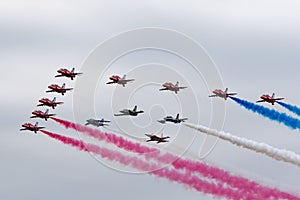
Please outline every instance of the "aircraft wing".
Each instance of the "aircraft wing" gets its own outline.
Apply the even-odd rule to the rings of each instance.
[[[233,95],[237,95],[237,93],[229,93],[226,95],[231,95],[232,96]]]
[[[164,124],[166,123],[166,120],[157,120],[157,122]]]
[[[110,82],[105,83],[107,84],[112,84],[116,82],[112,81]]]
[[[157,145],[158,143],[162,143],[169,142],[164,139],[162,140],[157,141]]]
[[[256,103],[265,102],[265,100],[259,100],[257,101],[256,102]]]
[[[275,98],[274,100],[276,101],[285,99],[283,98]]]
[[[217,95],[210,95],[207,97],[217,97]]]
[[[187,118],[181,118],[183,119],[179,119],[184,122],[185,121],[189,119]]]
[[[69,90],[73,90],[73,88],[67,88],[64,90],[68,91]]]
[[[184,89],[188,87],[186,87],[182,86],[184,87],[177,87],[180,89]]]
[[[63,77],[65,75],[60,74],[58,75],[54,76],[56,77]]]
[[[136,79],[127,79],[124,81],[129,82],[134,81]]]
[[[148,134],[144,134],[148,137],[151,137],[153,135]]]
[[[123,116],[130,115],[125,113],[121,113],[119,114],[114,114],[114,116]]]
[[[168,90],[168,88],[167,87],[159,89],[160,91],[164,90]]]

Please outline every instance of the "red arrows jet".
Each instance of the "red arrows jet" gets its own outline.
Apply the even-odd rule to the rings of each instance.
[[[56,71],[60,74],[55,76],[56,77],[64,77],[71,78],[72,81],[74,79],[76,75],[80,75],[83,73],[76,72],[78,73],[73,72],[75,71],[75,68],[71,68],[73,69],[70,71],[67,69],[62,68]]]
[[[38,101],[42,104],[38,104],[37,106],[45,106],[52,107],[54,110],[56,106],[60,104],[63,104],[63,102],[56,102],[56,98],[55,96],[51,102],[51,100],[47,98],[43,98]]]
[[[121,79],[121,77],[117,75],[114,75],[108,78],[112,81],[105,83],[108,84],[112,84],[116,83],[122,85],[124,88],[125,86],[128,82],[130,82],[136,80],[134,79],[126,79],[126,75],[124,75]]]
[[[225,99],[226,101],[229,96],[237,95],[237,93],[228,93],[228,88],[226,88],[225,91],[223,91],[219,89],[214,90],[213,93],[215,94],[208,96],[211,97],[220,97]]]
[[[161,137],[157,136],[153,134],[152,135],[150,134],[144,134],[148,137],[150,138],[145,142],[156,141],[158,143],[164,143],[169,141],[165,140],[171,137],[167,136],[164,137],[162,133]]]
[[[167,82],[163,84],[162,83],[163,88],[159,89],[160,91],[164,90],[168,90],[173,91],[177,94],[180,89],[184,89],[188,87],[179,87],[179,82],[177,81],[175,85],[173,83]]]
[[[45,112],[38,110],[32,112],[33,116],[29,117],[32,118],[38,118],[36,117],[44,119],[47,121],[48,118],[55,115],[56,114],[48,114],[48,110],[49,112],[48,108]]]
[[[38,123],[37,121],[35,125],[34,125],[30,123],[26,123],[21,126],[24,128],[20,129],[20,131],[27,130],[32,131],[36,133],[37,133],[37,131],[41,130],[39,129],[43,129],[46,127],[38,127]]]
[[[72,90],[74,88],[65,88],[65,83],[61,86],[60,86],[56,84],[49,85],[48,88],[51,89],[45,92],[54,92],[61,93],[63,96],[65,92],[66,94],[66,91]]]
[[[272,104],[273,106],[274,104],[274,103],[280,100],[282,100],[285,98],[275,98],[275,93],[273,93],[272,96],[271,96],[267,94],[266,94],[263,95],[259,98],[263,100],[260,100],[256,101],[257,103],[262,102],[267,102]]]

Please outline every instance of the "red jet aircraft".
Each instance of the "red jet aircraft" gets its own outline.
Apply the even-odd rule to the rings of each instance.
[[[47,98],[43,98],[38,101],[42,104],[38,104],[37,106],[45,106],[52,107],[54,110],[56,106],[60,104],[63,104],[63,102],[56,102],[56,98],[55,96],[51,102],[51,100]]]
[[[48,110],[49,111],[47,108],[46,112],[45,112],[38,110],[32,112],[33,116],[29,117],[32,118],[38,118],[36,117],[44,119],[47,121],[48,118],[55,115],[56,114],[48,114]]]
[[[215,94],[208,96],[211,97],[220,97],[225,99],[226,101],[229,96],[237,95],[237,93],[228,93],[228,88],[226,88],[225,91],[223,91],[219,89],[214,90],[213,93]]]
[[[136,80],[134,79],[126,79],[126,75],[122,76],[124,77],[122,79],[121,77],[117,75],[114,75],[108,78],[112,81],[105,83],[108,84],[112,84],[116,83],[122,85],[124,88],[125,86],[128,82],[130,82]]]
[[[165,140],[171,137],[167,136],[163,137],[163,133],[161,136],[162,137],[157,136],[152,134],[153,135],[149,134],[144,134],[150,138],[145,142],[156,141],[158,143],[164,143],[169,141]]]
[[[162,84],[163,88],[159,89],[160,91],[164,90],[168,90],[173,91],[177,94],[180,89],[184,89],[188,87],[179,87],[179,83],[178,80],[174,86],[174,84],[170,82],[165,82],[167,83]]]
[[[76,75],[80,75],[83,73],[76,72],[78,73],[73,72],[75,71],[75,68],[71,68],[73,69],[70,71],[67,69],[62,68],[56,71],[60,74],[55,76],[56,77],[64,77],[71,78],[72,81],[74,79]]]
[[[66,91],[74,89],[72,88],[65,88],[65,83],[61,86],[60,86],[56,84],[49,85],[48,88],[51,89],[45,92],[54,92],[61,93],[63,96],[65,92],[66,94]]]
[[[21,126],[24,128],[20,129],[20,131],[27,130],[32,131],[36,133],[37,133],[37,131],[41,130],[39,129],[43,129],[46,127],[38,127],[38,123],[37,121],[35,125],[34,125],[30,123],[26,123]]]
[[[274,103],[280,100],[282,100],[285,98],[275,98],[275,93],[273,93],[272,96],[271,96],[267,94],[266,94],[263,95],[259,98],[263,100],[260,100],[256,101],[257,103],[262,102],[267,102],[272,104],[273,106],[274,104]]]

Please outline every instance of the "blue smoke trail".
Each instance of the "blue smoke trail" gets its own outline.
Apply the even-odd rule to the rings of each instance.
[[[234,97],[229,97],[233,100],[239,104],[247,109],[259,114],[270,119],[271,120],[278,121],[276,122],[282,123],[292,129],[300,129],[300,120],[299,120],[288,115],[284,113],[281,113],[273,109],[270,109],[260,105],[255,104],[251,102]]]
[[[300,116],[300,108],[296,106],[291,105],[283,102],[276,102],[285,108],[299,116]]]

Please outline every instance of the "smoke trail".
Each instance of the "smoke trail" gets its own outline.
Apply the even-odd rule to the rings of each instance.
[[[238,137],[231,134],[220,131],[213,130],[203,126],[199,125],[187,124],[188,123],[184,124],[189,127],[197,130],[204,133],[218,137],[231,143],[254,151],[260,153],[264,154],[268,156],[277,160],[287,162],[296,165],[300,168],[300,155],[294,152],[283,149],[279,149],[269,145],[265,143],[261,143],[251,140],[244,138]]]
[[[300,116],[300,108],[294,105],[292,105],[282,102],[276,102],[285,108],[299,116]]]
[[[259,114],[270,119],[284,124],[292,129],[300,129],[300,120],[299,120],[288,115],[284,113],[281,113],[273,109],[270,109],[260,105],[255,104],[251,102],[234,97],[229,97],[233,100],[239,104],[247,109]]]
[[[77,131],[82,132],[99,140],[103,140],[107,142],[111,143],[123,149],[137,153],[144,153],[146,158],[149,159],[151,158],[163,163],[171,163],[177,169],[182,169],[188,171],[192,173],[199,173],[205,177],[212,178],[218,181],[224,182],[232,187],[238,188],[246,192],[258,194],[264,198],[274,197],[275,198],[291,198],[292,196],[287,193],[274,189],[269,188],[261,185],[255,182],[242,177],[232,175],[232,174],[216,167],[210,166],[206,163],[179,158],[169,153],[166,153],[160,156],[160,150],[155,148],[151,148],[125,139],[123,137],[117,136],[113,134],[104,133],[99,130],[90,128],[85,126],[64,120],[56,118],[52,118],[52,119],[68,128],[71,128]]]
[[[254,196],[245,196],[243,192],[230,188],[219,187],[223,185],[221,185],[199,179],[198,177],[193,175],[189,173],[181,173],[173,169],[164,168],[159,170],[149,172],[147,173],[152,174],[162,178],[166,178],[173,181],[187,185],[189,188],[193,188],[200,192],[207,194],[211,194],[217,197],[225,197],[231,199],[245,199],[245,197],[250,200]],[[82,142],[82,141],[52,133],[44,130],[39,130],[50,137],[62,142],[62,143],[70,145],[82,151],[86,151],[98,154],[103,158],[105,158],[111,161],[116,161],[124,165],[132,167],[142,171],[149,171],[152,169],[157,169],[158,165],[154,164],[150,164],[137,157],[134,157],[122,154],[122,153],[105,148],[100,147],[96,145]]]

